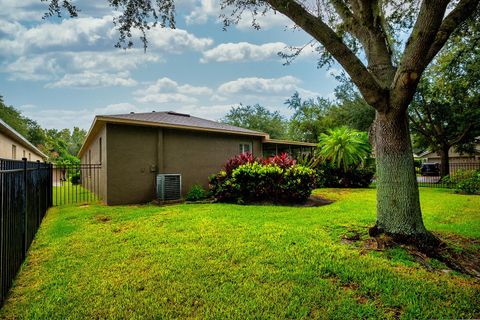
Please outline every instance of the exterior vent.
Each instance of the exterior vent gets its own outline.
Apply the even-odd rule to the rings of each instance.
[[[168,111],[167,114],[176,116],[189,117],[191,116],[188,114],[181,113],[170,111]]]
[[[156,181],[156,190],[158,199],[164,201],[173,200],[177,200],[181,199],[181,174],[158,174]]]

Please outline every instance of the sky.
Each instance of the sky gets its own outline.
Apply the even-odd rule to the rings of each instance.
[[[115,12],[100,0],[79,0],[75,2],[81,11],[78,18],[41,19],[48,5],[38,0],[0,0],[0,93],[7,105],[12,105],[45,128],[89,128],[95,115],[158,111],[176,111],[214,120],[221,119],[233,106],[259,103],[272,111],[277,110],[286,117],[293,112],[283,103],[297,90],[302,98],[321,96],[331,99],[337,83],[332,74],[338,72],[334,66],[331,70],[317,68],[319,54],[308,44],[298,58],[288,65],[278,56],[278,52],[289,52],[291,46],[303,46],[312,40],[303,30],[294,29],[289,20],[277,13],[270,12],[258,20],[262,30],[257,31],[251,27],[251,19],[247,15],[236,25],[223,31],[218,0],[177,0],[176,29],[153,28],[148,34],[149,46],[146,52],[138,41],[133,49],[124,50],[113,47],[119,37],[112,22]]]

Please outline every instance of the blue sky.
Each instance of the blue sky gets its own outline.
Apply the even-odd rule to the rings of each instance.
[[[302,46],[312,39],[301,30],[293,30],[289,21],[280,15],[272,12],[259,19],[262,30],[256,31],[250,25],[251,21],[246,17],[237,25],[222,31],[222,24],[218,21],[219,7],[217,0],[177,0],[177,30],[155,28],[148,34],[150,45],[145,54],[140,45],[126,51],[114,48],[118,36],[112,23],[114,12],[101,1],[90,0],[76,1],[82,11],[78,18],[41,20],[47,6],[39,0],[0,0],[0,85],[0,93],[8,104],[16,107],[43,126],[50,128],[60,128],[78,126],[88,129],[95,114],[172,110],[216,120],[224,116],[233,105],[258,103],[287,116],[290,112],[283,103],[295,91],[299,91],[302,97],[332,97],[336,82],[330,73],[338,71],[335,67],[329,71],[317,68],[318,53],[309,45],[291,65],[285,66],[277,54],[279,51],[288,52],[287,46]]]

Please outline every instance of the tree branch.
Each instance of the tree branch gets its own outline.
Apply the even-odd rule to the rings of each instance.
[[[322,19],[311,14],[307,10],[294,0],[266,0],[273,9],[285,15],[323,45],[342,66],[350,76],[352,80],[359,89],[367,102],[372,106],[378,109],[382,108],[384,104],[383,100],[386,95],[384,89],[381,88],[375,79],[358,57],[344,44],[342,40]]]
[[[435,39],[430,48],[427,55],[427,60],[431,61],[441,49],[444,45],[450,36],[456,29],[460,24],[467,20],[470,15],[475,11],[480,2],[479,0],[461,0],[458,4],[445,18],[441,24],[439,29],[436,35]]]
[[[461,142],[469,132],[472,129],[473,125],[471,122],[467,127],[462,133],[461,135],[452,141],[451,141],[450,145],[455,145]]]
[[[382,84],[384,88],[389,88],[393,79],[395,73],[395,69],[392,63],[392,49],[388,41],[384,26],[382,10],[378,0],[354,0],[352,6],[356,19],[359,23],[357,29],[358,36],[364,47],[368,61],[368,67]]]
[[[364,0],[360,0],[352,1],[352,10],[341,0],[330,0],[335,10],[344,22],[345,29],[360,41],[365,51],[368,62],[368,70],[372,73],[383,88],[388,89],[393,78],[395,69],[392,63],[391,55],[392,51],[387,40],[387,36],[384,29],[381,11],[378,1]]]
[[[473,13],[480,0],[462,0],[447,17],[443,19],[449,0],[423,0],[416,23],[407,42],[405,50],[394,80],[392,84],[392,92],[391,99],[392,105],[396,106],[399,112],[403,112],[407,107],[413,96],[421,75],[427,66],[445,43],[452,32]]]

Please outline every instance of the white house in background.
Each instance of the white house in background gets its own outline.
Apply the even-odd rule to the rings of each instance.
[[[31,143],[24,137],[12,128],[1,119],[0,120],[0,158],[4,159],[19,160],[26,158],[30,161],[45,161],[48,157],[43,153]]]

